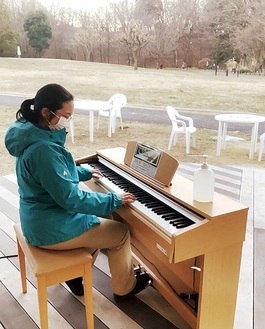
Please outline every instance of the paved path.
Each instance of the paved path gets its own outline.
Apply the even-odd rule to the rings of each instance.
[[[170,124],[170,121],[166,112],[165,107],[131,104],[127,104],[126,108],[122,111],[123,121],[136,121],[153,123]],[[194,126],[200,129],[204,128],[207,129],[218,130],[218,122],[214,118],[216,112],[214,111],[202,109],[197,109],[177,108],[181,114],[189,116],[193,118],[194,122]],[[30,96],[20,96],[16,95],[0,94],[0,105],[10,106],[14,106],[18,108],[23,101]],[[228,130],[238,131],[245,134],[251,134],[251,125],[237,124],[229,124]],[[259,135],[265,131],[265,122],[259,125]],[[81,110],[75,110],[76,113],[88,114]]]

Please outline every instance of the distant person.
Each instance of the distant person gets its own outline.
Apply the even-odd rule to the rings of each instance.
[[[20,58],[21,56],[21,51],[20,46],[17,46],[17,57]]]
[[[160,69],[163,69],[164,65],[164,62],[162,60],[160,63]]]
[[[129,230],[126,225],[111,219],[103,218],[122,206],[134,202],[136,198],[130,192],[119,195],[111,192],[107,194],[83,191],[79,187],[79,182],[93,179],[99,179],[102,175],[100,171],[96,169],[91,170],[76,165],[71,153],[65,148],[66,134],[73,116],[74,106],[73,96],[63,87],[57,84],[48,84],[41,88],[33,99],[28,99],[23,102],[16,115],[16,121],[8,130],[5,137],[5,145],[11,155],[17,157],[16,171],[20,197],[19,211],[22,230],[27,242],[34,246],[46,249],[59,250],[66,250],[86,247],[95,259],[100,248],[107,249],[114,297],[118,301],[135,294],[147,287],[151,280],[147,273],[141,273],[135,274],[132,259]],[[77,278],[66,282],[73,293],[77,295],[84,295],[82,278]]]

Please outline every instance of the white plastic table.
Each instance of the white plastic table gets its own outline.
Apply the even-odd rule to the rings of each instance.
[[[227,124],[230,123],[238,123],[251,124],[252,126],[251,141],[250,148],[249,159],[253,159],[254,152],[256,151],[259,123],[260,123],[265,121],[265,116],[254,115],[244,114],[221,114],[215,116],[215,120],[219,121],[217,147],[216,156],[220,156],[221,150],[222,149],[220,148],[225,149],[226,136],[227,132]]]
[[[89,112],[89,126],[90,138],[90,142],[93,142],[94,120],[94,112],[97,112],[101,110],[111,111],[112,105],[109,103],[105,101],[91,100],[77,100],[75,101],[74,102],[74,108],[80,110]],[[109,133],[111,126],[111,120],[109,119],[108,135],[109,137]]]

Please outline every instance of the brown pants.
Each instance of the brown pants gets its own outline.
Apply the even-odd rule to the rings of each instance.
[[[108,260],[110,271],[112,278],[112,287],[114,292],[118,295],[122,295],[126,294],[132,290],[136,283],[134,275],[131,251],[130,242],[130,232],[126,225],[112,219],[100,218],[101,222],[100,224],[94,226],[83,234],[73,239],[60,243],[41,247],[45,249],[58,250],[64,250],[80,248],[87,248],[91,254],[95,255],[94,258],[98,254],[96,250],[103,249],[107,249],[108,253]]]

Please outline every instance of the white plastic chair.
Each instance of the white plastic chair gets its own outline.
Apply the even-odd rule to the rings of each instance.
[[[196,136],[196,127],[194,127],[192,118],[180,115],[177,110],[173,107],[171,106],[167,106],[166,108],[167,112],[172,124],[172,128],[168,146],[169,151],[172,145],[176,145],[178,134],[185,134],[186,146],[186,153],[189,154],[190,152],[190,138],[192,133],[193,135],[192,137],[193,141],[193,145],[195,148]]]
[[[112,109],[109,111],[104,110],[100,110],[98,114],[98,120],[97,129],[99,129],[100,116],[101,117],[105,117],[109,118],[110,122],[108,136],[111,137],[111,133],[115,133],[116,123],[116,119],[119,118],[120,120],[120,124],[122,131],[123,129],[123,124],[122,119],[121,110],[127,103],[127,99],[126,95],[119,93],[112,95],[112,97],[107,101],[112,104]]]
[[[264,148],[265,137],[265,133],[264,133],[260,136],[259,140],[260,139],[259,155],[258,160],[259,161],[261,161]]]

